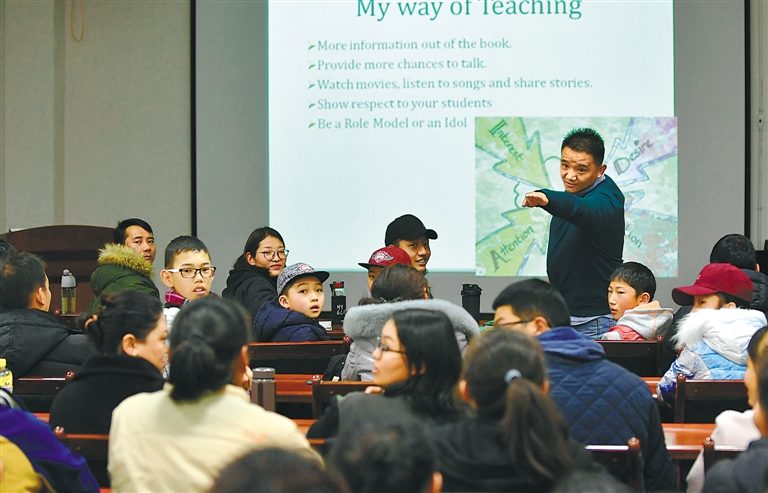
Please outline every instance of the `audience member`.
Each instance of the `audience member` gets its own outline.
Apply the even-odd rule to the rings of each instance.
[[[21,450],[41,478],[41,482],[46,488],[39,491],[51,491],[79,493],[96,493],[100,491],[96,480],[92,475],[84,458],[71,452],[69,448],[62,444],[44,422],[22,408],[4,390],[0,389],[0,435]],[[11,467],[14,463],[4,464],[11,457],[6,454],[6,446],[1,446],[0,461],[3,461],[3,469]],[[20,491],[6,486],[4,479],[0,484],[0,491]]]
[[[612,275],[608,290],[608,300],[613,318],[617,321],[617,325],[600,338],[608,340],[654,340],[657,335],[664,334],[672,323],[673,317],[672,309],[662,307],[658,301],[653,300],[656,289],[656,281],[654,275],[645,265],[635,262],[626,262],[617,268]]]
[[[15,248],[11,244],[4,240],[0,239],[0,270],[7,261],[10,256],[16,252]],[[0,305],[0,313],[3,310],[2,305]]]
[[[263,304],[267,302],[276,303],[278,298],[277,285],[277,278],[285,266],[288,252],[285,248],[283,239],[279,232],[269,227],[262,227],[253,231],[247,240],[242,254],[235,262],[232,270],[230,270],[222,296],[227,299],[232,299],[244,306],[253,320]]]
[[[426,228],[421,220],[415,216],[410,214],[406,214],[397,218],[390,223],[387,227],[385,235],[385,245],[390,246],[398,247],[402,249],[409,255],[413,267],[423,273],[427,272],[427,264],[431,255],[429,240],[435,240],[439,237],[434,230]]]
[[[744,383],[747,388],[749,405],[753,408],[742,413],[737,411],[727,410],[716,417],[716,427],[710,435],[718,447],[723,446],[746,448],[751,442],[760,438],[761,433],[755,422],[755,408],[759,401],[759,385],[756,365],[764,355],[768,354],[768,340],[765,336],[768,331],[768,327],[763,327],[754,334],[749,343],[748,348],[747,368],[744,375]],[[705,476],[703,455],[701,452],[687,475],[688,493],[699,493],[703,490]]]
[[[161,273],[161,278],[164,284],[169,288],[165,294],[165,305],[163,310],[169,331],[172,331],[173,321],[182,306],[189,301],[209,296],[216,268],[212,266],[210,256],[207,248],[202,241],[195,237],[189,236],[179,236],[171,241],[165,249],[165,268]]]
[[[550,282],[563,296],[571,315],[570,326],[596,340],[614,324],[605,295],[611,274],[622,262],[625,229],[624,224],[624,196],[612,179],[605,174],[606,166],[603,162],[605,150],[603,140],[595,130],[588,128],[577,128],[568,133],[562,142],[560,174],[565,188],[563,192],[545,189],[527,193],[522,205],[526,207],[540,207],[552,215],[547,254],[547,271]]]
[[[264,342],[294,342],[330,340],[325,330],[318,321],[325,300],[323,286],[330,274],[324,271],[316,271],[306,263],[298,263],[285,267],[278,277],[277,288],[279,295],[278,304],[267,302],[262,305],[253,322],[253,333],[255,341]]]
[[[356,380],[371,381],[374,364],[373,352],[383,327],[395,312],[415,308],[439,311],[447,315],[455,332],[460,351],[464,353],[468,342],[472,337],[479,334],[478,324],[464,308],[444,300],[427,299],[427,285],[423,275],[410,265],[392,265],[384,269],[375,280],[372,287],[372,298],[360,300],[365,305],[351,308],[346,314],[343,327],[344,331],[353,341],[341,373],[342,380]]]
[[[455,331],[449,318],[441,312],[416,309],[395,311],[382,330],[380,339],[374,353],[373,384],[378,387],[369,387],[365,393],[353,393],[341,398],[333,399],[330,406],[321,418],[308,431],[307,436],[311,438],[324,438],[336,435],[339,430],[359,427],[361,421],[368,421],[372,409],[380,408],[392,413],[412,414],[427,421],[440,423],[459,419],[461,405],[454,399],[453,390],[460,377],[462,361],[454,335]],[[371,394],[380,390],[384,395]]]
[[[368,263],[359,263],[358,265],[368,270],[368,292],[370,293],[374,280],[383,269],[388,266],[398,264],[411,265],[411,260],[409,255],[402,248],[391,246],[380,248],[373,252],[370,257]]]
[[[304,456],[291,451],[278,448],[269,448],[251,452],[238,459],[223,469],[208,493],[346,493],[347,487],[341,478],[322,469],[316,460],[309,460]]]
[[[564,477],[555,487],[551,493],[633,493],[634,490],[624,483],[620,482],[610,474],[605,474],[587,473],[578,471]]]
[[[680,373],[688,379],[742,379],[746,368],[748,342],[755,332],[766,325],[766,317],[761,311],[747,309],[752,295],[752,285],[747,275],[733,265],[718,263],[705,265],[693,286],[675,288],[672,293],[673,300],[680,305],[693,304],[693,310],[682,321],[674,338],[677,347],[683,349],[657,385],[657,396],[669,405],[674,405],[677,377]]]
[[[572,438],[583,444],[624,445],[633,436],[640,440],[642,450],[644,483],[647,490],[673,489],[676,479],[676,470],[666,447],[657,406],[645,382],[624,368],[607,360],[601,346],[568,325],[571,319],[564,299],[552,285],[537,279],[529,279],[512,284],[503,290],[493,302],[495,327],[512,330],[537,337],[546,356],[550,382],[549,396],[559,407],[570,428]]]
[[[592,462],[591,454],[580,444],[569,438],[569,430],[555,403],[547,397],[548,385],[544,355],[538,342],[526,335],[505,330],[493,330],[484,334],[470,345],[465,361],[463,378],[459,383],[459,393],[476,410],[477,416],[436,427],[432,432],[439,468],[444,480],[444,491],[549,491],[561,475],[577,470],[600,472],[600,467]]]
[[[170,335],[171,367],[169,382],[162,391],[151,393],[141,393],[128,398],[115,409],[110,432],[109,467],[113,491],[174,491],[197,492],[207,491],[223,468],[233,460],[254,449],[276,446],[295,450],[309,457],[315,457],[307,441],[292,421],[248,402],[248,395],[241,385],[248,362],[248,329],[242,309],[217,298],[208,297],[191,302],[180,311]]]
[[[758,399],[754,408],[754,422],[760,432],[761,438],[752,441],[745,452],[741,453],[736,459],[719,461],[711,470],[707,472],[703,492],[708,493],[762,493],[768,490],[768,410],[768,366],[768,354],[763,354],[757,363]]]
[[[378,409],[371,408],[368,420],[359,422],[359,427],[345,429],[335,442],[328,461],[329,467],[337,471],[345,478],[351,493],[436,493],[441,491],[442,475],[438,472],[433,450],[429,446],[426,434],[420,422],[409,414],[392,413],[388,408]]]
[[[749,308],[762,311],[768,318],[768,276],[760,272],[754,247],[749,239],[739,234],[729,234],[722,237],[714,246],[710,255],[710,263],[725,263],[730,264],[742,270],[749,278],[754,288]],[[662,374],[669,368],[677,356],[677,352],[674,340],[679,324],[683,317],[691,311],[693,305],[684,305],[675,314],[673,324],[666,333],[662,356],[660,357],[659,370]]]
[[[2,267],[0,278],[0,304],[5,309],[0,315],[0,358],[6,358],[8,368],[12,371],[15,378],[27,376],[56,376],[63,377],[67,371],[76,370],[95,352],[84,335],[72,333],[49,312],[52,296],[44,262],[33,254],[24,252],[12,255]]]
[[[151,227],[144,221],[134,218],[120,222],[114,232],[114,243],[106,244],[103,249],[99,250],[98,266],[91,276],[91,287],[95,296],[85,312],[92,315],[99,312],[101,297],[127,290],[136,290],[159,298],[159,292],[153,280],[154,275],[152,264],[155,258],[156,248]]]
[[[125,291],[102,300],[102,309],[98,315],[90,316],[82,314],[79,319],[80,325],[100,354],[90,357],[76,373],[73,379],[56,396],[51,407],[49,424],[53,428],[60,426],[68,433],[107,434],[110,428],[112,412],[125,398],[141,392],[152,392],[162,389],[164,382],[161,374],[167,357],[167,328],[160,301],[146,294],[135,291]]]

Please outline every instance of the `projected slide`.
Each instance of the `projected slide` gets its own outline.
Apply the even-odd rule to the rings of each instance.
[[[650,267],[657,277],[677,277],[678,204],[677,143],[677,122],[675,118],[513,118],[485,117],[475,119],[476,169],[476,246],[477,274],[483,276],[546,276],[546,256],[550,215],[541,209],[522,208],[521,204],[526,193],[541,188],[564,190],[559,172],[561,140],[564,133],[578,125],[600,128],[606,144],[606,173],[618,184],[625,196],[625,226],[624,259],[638,261]]]
[[[611,151],[609,164],[628,197],[628,247],[637,240],[637,251],[628,250],[626,256],[640,260],[656,256],[661,245],[649,239],[641,224],[657,231],[659,226],[630,217],[676,218],[676,179],[668,185],[669,171],[651,177],[661,165],[646,168],[632,164],[620,173],[613,168],[644,134],[635,135],[630,121],[674,116],[672,1],[618,2],[565,0],[301,1],[269,0],[269,114],[270,224],[282,233],[291,252],[291,261],[305,261],[328,270],[353,270],[383,243],[386,224],[399,215],[412,212],[440,235],[433,243],[429,271],[459,271],[493,275],[543,275],[543,259],[530,252],[521,260],[495,267],[475,255],[488,246],[482,240],[509,226],[522,189],[560,184],[539,166],[539,177],[516,171],[475,183],[481,163],[475,129],[505,117],[510,135],[537,132],[546,143],[545,159],[558,154],[551,150],[569,129],[556,118],[575,126],[591,124],[606,137],[607,146],[623,141],[627,148]],[[525,220],[535,234],[526,245],[546,245],[546,218],[533,216]],[[676,226],[663,244],[672,248],[659,275],[676,271]],[[488,154],[488,173],[493,176],[493,157]],[[649,205],[650,197],[659,197],[661,202]]]

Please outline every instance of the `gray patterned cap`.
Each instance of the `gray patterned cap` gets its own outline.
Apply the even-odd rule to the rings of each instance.
[[[303,277],[310,277],[310,276],[318,278],[321,283],[325,282],[329,278],[330,274],[325,271],[317,271],[309,265],[305,263],[297,263],[285,267],[278,276],[277,283],[277,289],[278,295],[282,295],[285,289],[297,279]]]

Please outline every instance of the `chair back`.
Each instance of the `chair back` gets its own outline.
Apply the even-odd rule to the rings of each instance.
[[[312,379],[312,415],[313,419],[320,419],[334,396],[342,396],[352,392],[358,392],[363,391],[372,383],[357,381],[323,381],[321,375],[315,375]]]
[[[634,341],[599,340],[597,341],[603,348],[606,355],[606,359],[626,368],[633,373],[642,377],[659,376],[658,368],[663,346],[664,336],[659,334],[654,340]]]
[[[585,447],[592,455],[594,461],[604,466],[614,477],[627,484],[635,491],[639,492],[643,492],[642,459],[641,446],[640,442],[637,438],[633,437],[628,440],[627,445],[589,445]]]
[[[324,374],[330,360],[334,356],[349,353],[350,340],[347,336],[343,340],[329,341],[299,342],[265,342],[249,343],[250,368],[263,367],[273,367],[277,373],[308,374]]]
[[[74,377],[74,372],[68,371],[64,377],[21,377],[14,380],[14,394],[22,399],[30,412],[37,413],[48,413],[54,398],[59,391]]]
[[[745,451],[745,449],[741,447],[737,447],[725,446],[717,447],[714,441],[711,437],[707,437],[704,442],[703,450],[704,462],[704,468],[706,472],[719,461],[725,459],[734,459],[741,453]]]
[[[714,423],[717,416],[725,410],[734,410],[742,412],[750,408],[747,396],[747,390],[742,380],[687,380],[684,375],[678,374],[677,380],[674,416],[675,423]]]
[[[109,434],[67,434],[64,428],[59,426],[54,429],[54,433],[60,441],[68,447],[73,452],[84,457],[88,463],[89,468],[98,482],[100,487],[105,488],[110,488],[109,476],[107,471],[108,455],[108,446]]]

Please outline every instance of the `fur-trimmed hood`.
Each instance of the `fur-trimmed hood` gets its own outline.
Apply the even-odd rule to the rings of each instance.
[[[456,332],[460,332],[466,336],[467,341],[480,333],[478,324],[470,314],[463,308],[445,300],[433,299],[422,299],[420,300],[412,300],[390,303],[374,304],[354,307],[349,309],[345,316],[343,327],[344,332],[353,339],[360,338],[375,338],[379,336],[384,325],[396,311],[414,308],[439,311],[447,315],[451,322]]]
[[[685,346],[692,346],[700,342],[704,342],[716,352],[737,364],[746,365],[746,349],[753,334],[762,327],[766,325],[766,316],[761,312],[756,310],[740,309],[702,309],[690,313],[682,319],[677,333],[673,339],[676,347]]]
[[[122,266],[138,272],[150,278],[154,276],[152,264],[145,259],[131,248],[125,245],[111,243],[107,243],[99,252],[98,265],[109,265],[107,264]]]

